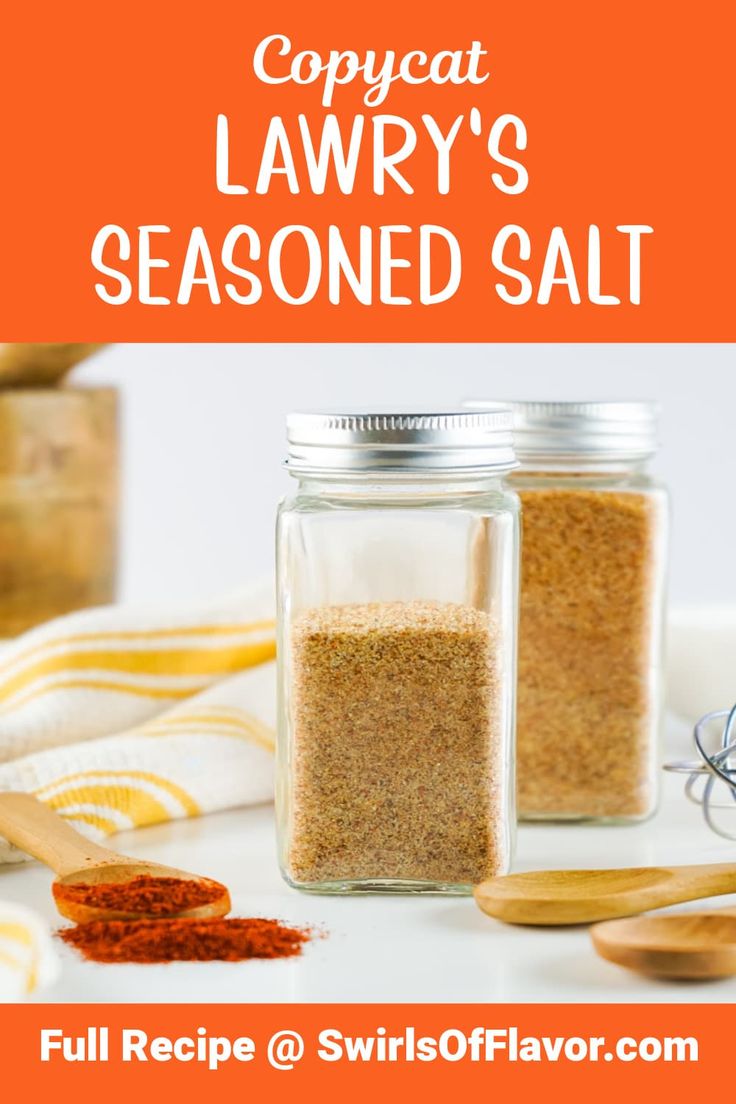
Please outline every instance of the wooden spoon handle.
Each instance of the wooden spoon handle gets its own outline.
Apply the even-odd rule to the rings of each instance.
[[[78,870],[120,860],[114,853],[88,840],[74,829],[55,812],[29,794],[5,792],[0,794],[0,832],[6,839],[49,867],[60,877]]]

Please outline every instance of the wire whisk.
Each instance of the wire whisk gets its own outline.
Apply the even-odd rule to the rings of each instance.
[[[694,727],[694,743],[699,759],[691,761],[676,761],[665,764],[665,770],[688,775],[685,787],[685,793],[688,799],[702,807],[704,818],[709,827],[721,837],[736,841],[736,823],[733,830],[728,830],[716,821],[713,814],[715,809],[727,809],[736,810],[736,704],[729,710],[713,711],[701,717]],[[705,748],[706,731],[713,723],[724,719],[719,749],[711,754]],[[725,800],[713,801],[713,793],[720,782],[726,786],[728,796]]]

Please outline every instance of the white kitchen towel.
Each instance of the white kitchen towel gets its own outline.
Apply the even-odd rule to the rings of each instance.
[[[71,615],[27,633],[0,652],[0,791],[30,791],[91,837],[100,839],[122,830],[271,799],[275,718],[275,639],[270,586],[252,588],[194,615],[144,616],[114,606]],[[0,863],[24,857],[0,839]]]
[[[0,902],[0,1002],[15,1002],[54,982],[59,975],[59,962],[46,926],[36,914],[25,908],[6,902]]]
[[[270,581],[242,590],[198,610],[161,612],[114,606],[81,611],[51,621],[25,633],[0,649],[0,763],[47,748],[128,730],[234,673],[274,658],[275,642],[273,586]]]

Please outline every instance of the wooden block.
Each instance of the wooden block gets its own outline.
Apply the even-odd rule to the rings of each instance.
[[[116,583],[118,512],[118,396],[114,388],[59,388],[0,391],[0,637],[13,636],[42,621],[76,609],[114,601]]]
[[[59,383],[76,365],[103,346],[98,343],[0,343],[0,387],[24,387],[53,386]]]

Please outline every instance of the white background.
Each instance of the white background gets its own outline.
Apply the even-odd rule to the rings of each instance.
[[[672,488],[675,512],[671,594],[675,602],[736,603],[736,453],[734,447],[736,383],[734,345],[545,345],[135,344],[109,347],[74,374],[78,381],[119,385],[124,400],[124,523],[122,531],[121,597],[125,600],[177,603],[200,599],[271,570],[274,508],[289,482],[280,467],[284,454],[284,418],[289,409],[344,406],[452,407],[464,398],[655,398],[663,404],[662,451],[656,467]]]

